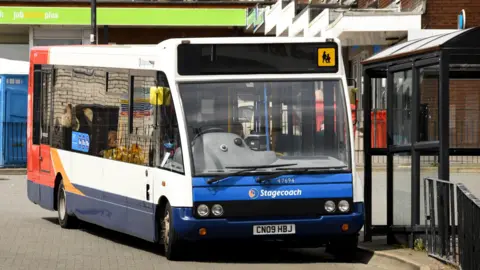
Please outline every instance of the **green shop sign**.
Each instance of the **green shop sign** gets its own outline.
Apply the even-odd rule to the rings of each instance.
[[[97,8],[97,25],[127,25],[150,26],[246,26],[246,13],[247,9],[203,8]],[[12,7],[0,6],[0,24],[52,25],[90,25],[90,8],[85,7]]]

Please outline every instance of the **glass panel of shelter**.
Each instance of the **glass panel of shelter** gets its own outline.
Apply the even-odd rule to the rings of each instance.
[[[423,200],[419,199],[420,194],[423,194],[423,186],[420,180],[427,176],[436,177],[438,172],[434,164],[437,159],[434,153],[438,150],[438,145],[432,145],[427,156],[420,156],[421,150],[415,150],[415,155],[412,157],[411,146],[420,142],[434,141],[438,140],[438,83],[439,69],[437,64],[433,66],[421,67],[414,69],[397,71],[392,73],[391,103],[393,107],[390,111],[393,119],[390,128],[393,146],[404,146],[408,148],[394,148],[389,152],[393,155],[393,168],[389,169],[393,171],[393,225],[401,226],[420,225],[425,223],[423,216],[424,209]],[[414,94],[418,97],[418,108],[414,110]],[[415,142],[412,138],[413,131],[417,132]],[[412,202],[411,198],[415,198],[416,206]],[[414,73],[417,77],[415,86]],[[412,197],[412,192],[418,195]],[[413,126],[416,122],[417,128]]]

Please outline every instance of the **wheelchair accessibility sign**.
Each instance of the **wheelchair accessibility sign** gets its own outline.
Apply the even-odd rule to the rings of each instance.
[[[90,144],[90,139],[88,134],[84,133],[76,132],[72,132],[72,149],[74,150],[83,152],[88,153]]]

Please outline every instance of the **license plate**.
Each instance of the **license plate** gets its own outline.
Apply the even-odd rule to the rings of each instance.
[[[256,235],[269,235],[290,234],[295,234],[295,224],[280,224],[278,225],[254,225],[253,228],[253,234]]]

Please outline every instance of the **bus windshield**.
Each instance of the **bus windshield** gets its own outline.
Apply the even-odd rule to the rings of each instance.
[[[187,122],[188,137],[192,148],[192,155],[195,175],[231,173],[235,170],[242,168],[284,164],[288,168],[306,168],[351,167],[347,107],[341,80],[314,80],[309,81],[278,81],[183,83],[178,85]]]

